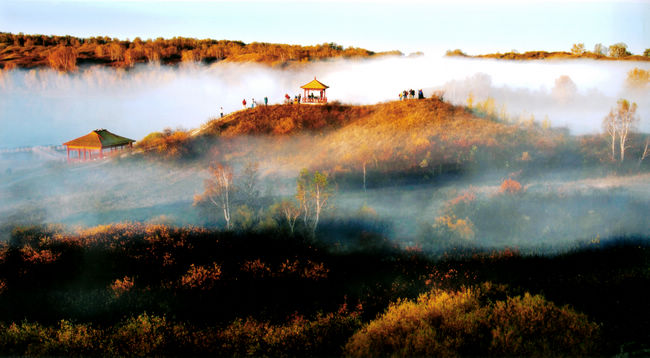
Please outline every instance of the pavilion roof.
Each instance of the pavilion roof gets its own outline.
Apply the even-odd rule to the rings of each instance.
[[[97,149],[115,147],[129,144],[136,141],[131,139],[116,135],[104,129],[97,129],[88,134],[64,143],[62,144],[69,147],[76,147],[93,148]]]
[[[320,90],[329,88],[330,87],[322,83],[315,78],[312,81],[300,87],[304,89],[309,89]]]

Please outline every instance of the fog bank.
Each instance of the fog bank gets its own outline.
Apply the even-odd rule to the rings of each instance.
[[[48,69],[4,71],[0,75],[0,148],[58,144],[85,134],[96,128],[106,128],[114,132],[137,140],[149,133],[168,127],[195,128],[218,114],[222,106],[225,113],[240,109],[243,98],[249,103],[254,97],[259,105],[267,95],[270,103],[281,103],[286,92],[292,96],[300,93],[300,87],[315,77],[331,87],[327,93],[330,100],[353,104],[369,104],[398,99],[398,93],[405,89],[424,89],[427,97],[435,90],[443,90],[448,101],[464,105],[470,92],[478,102],[490,96],[513,117],[534,115],[540,121],[547,115],[553,125],[566,126],[575,134],[599,132],[602,119],[621,97],[638,102],[642,131],[650,132],[650,98],[647,91],[632,91],[625,87],[626,73],[634,68],[650,69],[648,62],[575,60],[567,61],[513,61],[447,58],[423,56],[413,58],[393,57],[371,60],[335,60],[281,68],[273,68],[259,64],[217,63],[211,65],[189,64],[173,67],[151,64],[138,66],[127,71],[98,67],[83,67],[77,72],[64,74]]]

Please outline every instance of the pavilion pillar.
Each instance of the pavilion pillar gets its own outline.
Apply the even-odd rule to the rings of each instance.
[[[70,160],[70,150],[68,146],[66,146],[67,158],[68,163]]]

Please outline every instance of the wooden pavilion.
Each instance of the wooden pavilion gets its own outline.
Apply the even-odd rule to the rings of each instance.
[[[105,129],[97,129],[84,136],[74,139],[63,144],[66,148],[67,152],[68,162],[72,159],[81,160],[89,160],[101,158],[108,154],[109,155],[128,147],[130,148],[135,140],[119,136],[110,132]],[[71,158],[71,153],[77,153],[76,158]],[[110,152],[105,154],[105,151]]]
[[[324,84],[319,81],[314,76],[314,80],[300,87],[305,91],[301,102],[307,104],[323,104],[327,103],[326,89],[330,87]]]

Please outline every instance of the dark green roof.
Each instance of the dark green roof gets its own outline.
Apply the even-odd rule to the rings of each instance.
[[[128,145],[136,141],[134,140],[120,136],[103,129],[98,129],[84,136],[74,139],[62,144],[69,147],[97,148],[95,149],[114,147]]]

